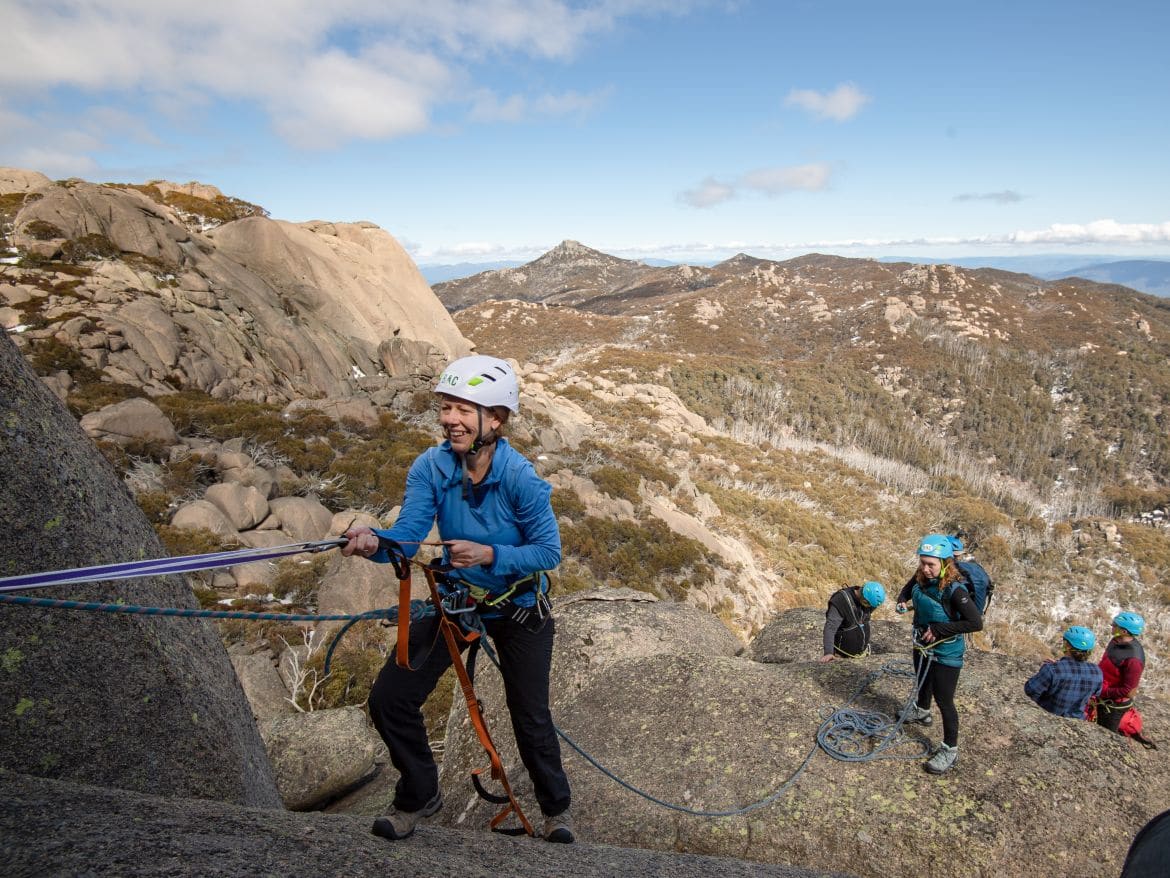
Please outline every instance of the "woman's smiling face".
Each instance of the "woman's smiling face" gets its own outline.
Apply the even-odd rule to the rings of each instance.
[[[480,407],[476,404],[445,395],[441,395],[439,415],[439,423],[452,447],[457,453],[464,454],[470,450],[472,444],[480,434]],[[498,429],[502,422],[491,409],[483,408],[482,429],[485,434]]]

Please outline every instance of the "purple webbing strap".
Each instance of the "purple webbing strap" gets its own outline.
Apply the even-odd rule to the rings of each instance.
[[[307,552],[314,553],[344,545],[347,541],[343,538],[327,539],[266,548],[256,548],[189,556],[171,557],[45,572],[0,578],[0,593],[11,591],[99,581],[194,572],[283,557]]]

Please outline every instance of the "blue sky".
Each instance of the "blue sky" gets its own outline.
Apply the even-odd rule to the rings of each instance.
[[[395,235],[420,263],[530,259],[567,237],[623,257],[710,261],[742,251],[777,259],[814,251],[856,255],[964,256],[1078,252],[1170,259],[1170,63],[1166,46],[1170,8],[1165,2],[813,2],[458,0],[275,0],[258,5],[214,0],[0,0],[0,164],[99,181],[198,180],[265,207],[277,219],[371,220]]]

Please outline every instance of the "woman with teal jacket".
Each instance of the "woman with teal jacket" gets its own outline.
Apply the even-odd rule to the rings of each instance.
[[[914,610],[913,626],[915,643],[913,657],[916,678],[920,683],[916,706],[907,711],[903,721],[930,725],[932,721],[931,706],[932,700],[938,704],[943,724],[943,740],[923,766],[927,772],[938,775],[950,770],[958,758],[959,719],[954,699],[966,647],[963,635],[983,629],[982,617],[953,559],[953,548],[949,538],[941,534],[932,534],[923,538],[918,549],[919,563],[915,576],[899,596],[898,609],[904,611],[909,600]]]

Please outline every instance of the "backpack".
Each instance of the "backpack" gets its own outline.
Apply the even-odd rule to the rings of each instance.
[[[985,612],[989,604],[994,591],[994,585],[985,569],[975,561],[961,561],[956,563],[965,580],[965,584],[981,614]]]

